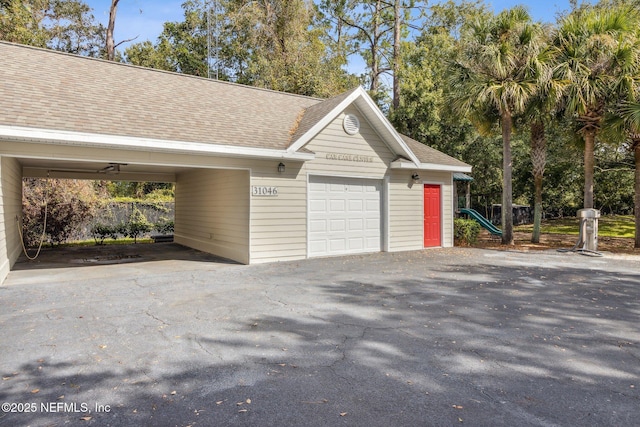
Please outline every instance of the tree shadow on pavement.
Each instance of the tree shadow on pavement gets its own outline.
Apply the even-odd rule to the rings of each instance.
[[[640,405],[640,334],[637,327],[640,314],[640,275],[587,268],[462,262],[455,264],[373,267],[353,280],[349,267],[335,264],[312,279],[305,279],[302,271],[314,265],[290,264],[288,275],[270,279],[274,266],[248,269],[239,281],[257,285],[246,290],[237,287],[237,299],[250,307],[245,311],[238,305],[218,312],[205,292],[181,311],[176,309],[174,294],[164,294],[162,303],[150,304],[148,312],[165,324],[147,330],[153,344],[141,347],[111,343],[103,350],[78,345],[82,355],[58,349],[58,353],[27,354],[16,370],[2,371],[1,402],[61,402],[110,405],[110,412],[0,413],[0,425],[262,425],[350,426],[429,425],[634,425]],[[215,293],[216,278],[210,277],[206,289]],[[137,321],[135,315],[117,322]],[[85,330],[76,339],[89,339]]]

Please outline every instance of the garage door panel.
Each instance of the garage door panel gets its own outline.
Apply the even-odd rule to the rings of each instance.
[[[344,252],[346,249],[346,243],[344,239],[340,238],[338,239],[330,239],[329,242],[329,251],[332,252]]]
[[[345,200],[333,199],[334,200],[329,200],[330,212],[332,213],[345,212],[346,210],[346,202]]]
[[[380,181],[365,179],[311,176],[309,180],[309,256],[320,256],[381,251],[381,193],[382,185]],[[324,205],[329,209],[321,209]]]
[[[326,232],[327,230],[327,221],[323,220],[312,220],[314,221],[310,221],[309,227],[311,232]]]
[[[326,184],[323,182],[311,182],[310,180],[309,185],[309,191],[326,191]]]
[[[380,222],[374,219],[367,219],[366,222],[366,229],[370,231],[372,231],[379,230],[380,226]]]
[[[374,212],[379,213],[380,207],[380,201],[378,200],[373,200],[370,199],[366,200],[366,211],[369,212]]]
[[[363,211],[364,203],[364,201],[360,199],[361,200],[354,200],[352,199],[348,201],[348,208],[350,212],[354,212],[355,211],[359,212]]]
[[[315,212],[326,212],[327,210],[327,204],[325,200],[312,200],[310,203],[310,211]]]
[[[310,241],[309,243],[310,251],[314,252],[315,253],[320,253],[327,252],[328,248],[327,247],[327,242],[324,240],[320,241]]]
[[[333,232],[342,232],[346,231],[346,221],[342,219],[340,220],[331,220],[330,223],[330,231]]]
[[[360,232],[364,230],[364,219],[360,218],[355,218],[357,219],[350,219],[348,225],[349,223],[349,226],[348,230],[351,231],[360,231]]]
[[[365,249],[364,240],[363,238],[353,238],[349,239],[348,244],[349,250],[354,251],[361,251]]]

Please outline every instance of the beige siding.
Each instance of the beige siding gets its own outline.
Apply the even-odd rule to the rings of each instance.
[[[310,174],[348,176],[368,178],[383,179],[391,162],[395,160],[395,156],[359,112],[352,107],[347,109],[346,113],[354,114],[360,118],[361,127],[359,133],[355,135],[349,135],[343,130],[342,123],[345,114],[340,115],[332,122],[313,140],[305,148],[316,153],[316,159],[305,164],[306,172]],[[333,154],[349,155],[365,157],[370,162],[328,159]]]
[[[453,247],[453,198],[452,175],[447,172],[439,172],[419,171],[421,182],[414,185],[411,179],[412,171],[393,171],[389,184],[389,227],[390,251],[415,250],[423,248],[423,183],[441,184],[442,232],[442,247]]]
[[[176,185],[175,241],[190,247],[244,263],[249,263],[249,172],[241,170],[215,170],[202,169],[178,174]]]
[[[16,221],[16,217],[21,218],[22,200],[22,172],[21,167],[18,161],[12,158],[4,157],[0,157],[0,284],[4,281],[10,269],[16,261],[21,252],[21,245]]]
[[[282,175],[277,172],[278,160],[270,161],[253,162],[251,182],[252,186],[265,187],[275,187],[279,190],[277,196],[251,196],[251,263],[257,263],[301,259],[306,257],[306,177],[303,171],[301,163],[284,161],[286,169]]]

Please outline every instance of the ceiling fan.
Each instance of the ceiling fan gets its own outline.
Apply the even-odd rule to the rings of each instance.
[[[119,163],[109,163],[107,166],[98,170],[92,169],[74,169],[70,168],[66,169],[52,169],[48,170],[49,172],[72,173],[89,173],[112,174],[119,174],[121,166],[126,166],[129,164]]]
[[[118,174],[120,171],[121,166],[127,166],[127,164],[119,163],[109,163],[109,165],[97,171],[97,173],[114,174]]]

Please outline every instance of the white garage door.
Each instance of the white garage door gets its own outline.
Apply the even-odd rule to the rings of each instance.
[[[377,180],[310,176],[309,185],[309,257],[370,252],[381,251],[381,182]]]

